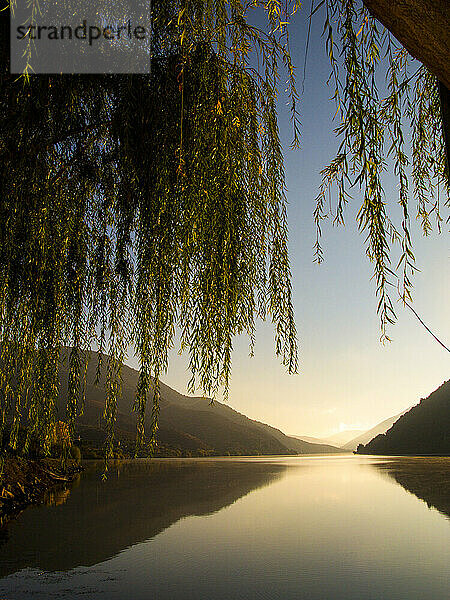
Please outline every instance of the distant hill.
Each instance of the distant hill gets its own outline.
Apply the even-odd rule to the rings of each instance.
[[[332,435],[326,438],[319,438],[308,436],[292,436],[301,440],[313,443],[326,444],[339,447],[342,449],[351,438],[352,440],[355,436],[365,433],[361,430],[345,430]]]
[[[366,444],[379,434],[384,433],[404,414],[410,409],[406,409],[400,413],[383,421],[367,431],[350,430],[341,432],[327,438],[317,438],[306,436],[293,436],[302,440],[313,443],[319,443],[333,445],[340,447],[343,451],[355,451],[359,444]],[[349,441],[347,439],[351,437]],[[355,437],[353,436],[359,434]]]
[[[293,437],[297,439],[312,443],[316,443],[321,444],[326,443],[326,441],[325,439],[308,436],[300,436],[294,435],[290,437]]]
[[[416,455],[450,455],[450,380],[445,382],[425,399],[421,399],[420,403],[412,408],[397,420],[391,428],[384,434],[377,435],[374,439],[367,444],[358,446],[357,452],[361,454]]]
[[[392,427],[392,425],[403,415],[410,409],[406,409],[400,413],[383,421],[374,427],[351,440],[342,446],[343,449],[352,451],[356,449],[359,444],[366,444],[379,434],[382,434]]]
[[[338,448],[329,445],[308,443],[286,435],[278,429],[251,419],[220,402],[215,402],[212,406],[208,398],[184,396],[161,382],[160,387],[161,393],[158,436],[158,456],[204,456],[227,455],[294,454],[340,452]],[[102,417],[105,400],[105,378],[103,369],[98,385],[94,384],[99,354],[92,352],[87,372],[86,383],[86,400],[83,413],[77,420],[77,432],[81,437],[84,457],[99,455],[105,434],[102,429]],[[136,414],[132,411],[139,372],[123,364],[122,377],[122,396],[118,403],[116,438],[120,443],[120,450],[127,455],[132,454],[136,428]],[[68,374],[67,361],[63,361],[60,371],[59,411],[64,418]],[[146,423],[147,431],[150,426],[151,407],[149,407]]]
[[[342,447],[352,439],[364,433],[364,430],[344,430],[346,431],[341,431],[328,437],[327,440],[332,443],[340,447]]]

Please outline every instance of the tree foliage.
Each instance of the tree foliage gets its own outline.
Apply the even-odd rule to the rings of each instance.
[[[111,451],[117,398],[120,393],[120,366],[131,344],[140,361],[140,377],[136,397],[139,440],[142,436],[147,396],[153,397],[153,439],[157,427],[158,379],[165,370],[176,331],[180,331],[181,349],[189,351],[193,388],[198,385],[212,397],[222,384],[227,391],[234,335],[246,332],[253,344],[255,319],[269,317],[274,321],[276,352],[291,373],[298,367],[288,258],[284,174],[276,116],[277,64],[284,60],[289,72],[289,58],[276,33],[266,36],[246,25],[240,3],[224,4],[220,10],[200,1],[180,9],[178,3],[155,3],[152,71],[150,76],[30,76],[25,82],[2,72],[0,107],[1,196],[0,221],[0,319],[2,422],[13,419],[10,446],[16,447],[19,424],[28,425],[26,448],[35,437],[47,452],[55,420],[60,347],[71,346],[67,417],[72,432],[76,416],[82,408],[83,350],[94,345],[107,354],[108,389],[104,417],[109,434],[107,454]],[[262,70],[258,73],[246,63],[251,44],[261,57]],[[272,28],[279,17],[268,13]]]
[[[343,224],[346,206],[351,198],[352,188],[360,189],[361,202],[357,216],[359,229],[366,235],[366,254],[374,266],[374,275],[383,338],[389,339],[385,328],[396,320],[392,298],[398,295],[405,302],[411,301],[412,277],[415,267],[410,221],[412,216],[419,219],[424,235],[430,234],[433,219],[439,231],[443,220],[442,211],[449,208],[449,183],[442,127],[442,118],[437,78],[423,66],[414,61],[385,28],[369,14],[366,8],[355,0],[326,0],[324,32],[331,66],[330,80],[333,86],[339,124],[336,131],[340,144],[334,160],[321,171],[323,177],[314,215],[317,227],[316,260],[321,263],[323,256],[320,240],[322,221],[331,215],[335,224]],[[385,196],[382,177],[391,169],[398,182],[398,202],[401,218],[397,225],[395,202]],[[327,195],[334,185],[336,189],[335,207],[327,210]],[[397,265],[392,264],[394,245],[400,249]]]
[[[104,416],[108,431],[107,456],[111,450],[117,398],[120,394],[120,366],[131,344],[141,364],[136,403],[141,440],[147,399],[152,398],[154,440],[157,424],[159,376],[166,370],[177,330],[180,334],[181,348],[190,354],[191,388],[199,386],[212,397],[221,385],[228,387],[234,336],[245,331],[253,344],[255,319],[270,317],[274,324],[276,352],[291,373],[297,370],[296,336],[291,298],[283,159],[277,127],[277,97],[286,80],[294,127],[293,144],[298,145],[298,98],[287,33],[288,22],[300,5],[271,0],[244,5],[238,0],[153,1],[152,73],[148,76],[33,76],[19,80],[8,74],[8,36],[3,34],[0,103],[0,364],[1,426],[12,420],[10,444],[14,449],[20,424],[28,426],[27,446],[36,437],[46,452],[57,415],[58,364],[61,346],[71,346],[66,420],[72,435],[75,418],[82,408],[85,349],[94,345],[107,355],[107,398]],[[414,261],[410,234],[411,190],[425,234],[430,231],[432,214],[440,226],[441,192],[446,188],[439,102],[435,78],[423,68],[411,73],[406,52],[353,0],[326,0],[316,7],[326,11],[324,31],[334,85],[341,144],[336,157],[324,170],[315,216],[319,235],[323,220],[331,214],[336,222],[342,222],[351,187],[360,186],[362,199],[357,222],[367,237],[367,254],[374,265],[382,329],[394,318],[389,288],[399,277],[404,299],[409,298]],[[390,160],[398,179],[402,223],[397,227],[387,210],[381,178]],[[253,7],[266,13],[267,27],[263,31],[252,22]],[[333,184],[337,188],[335,212],[326,210],[326,195]],[[392,268],[390,245],[397,241],[401,249],[399,266]],[[411,158],[407,153],[409,130],[405,128],[405,117],[411,128]],[[379,70],[388,76],[380,91]],[[318,236],[316,258],[323,258]]]

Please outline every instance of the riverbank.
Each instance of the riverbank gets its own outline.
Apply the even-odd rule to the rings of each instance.
[[[70,461],[64,469],[58,459],[27,460],[21,457],[7,456],[0,485],[0,527],[4,525],[8,520],[16,515],[29,505],[42,503],[45,493],[58,486],[68,484],[73,481],[82,468],[76,461]]]

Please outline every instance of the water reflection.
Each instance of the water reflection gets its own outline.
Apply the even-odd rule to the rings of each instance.
[[[179,520],[187,516],[211,514],[233,503],[239,498],[278,479],[286,469],[285,465],[206,460],[188,461],[160,461],[118,462],[111,468],[106,482],[100,482],[101,465],[92,465],[82,476],[71,489],[60,489],[46,495],[45,506],[27,510],[15,521],[11,521],[0,537],[0,577],[28,567],[49,571],[69,570],[81,565],[88,566],[97,564],[140,542],[150,539]]]
[[[433,490],[444,487],[440,499],[445,498],[450,460],[373,457],[348,456],[308,457],[304,456],[225,460],[157,461],[117,465],[104,486],[94,472],[84,473],[80,487],[73,489],[63,505],[28,510],[8,527],[9,539],[0,550],[0,564],[7,577],[0,578],[0,598],[47,600],[73,600],[78,597],[113,600],[231,600],[282,598],[286,600],[441,600],[448,597],[450,532],[446,517],[403,490],[407,485],[443,509]]]
[[[65,486],[57,487],[47,491],[44,495],[43,502],[46,506],[60,506],[66,503],[69,497],[72,490],[79,486],[81,479],[80,473],[77,475],[69,487]]]
[[[442,457],[431,458],[415,457],[401,457],[389,459],[385,462],[373,462],[373,467],[386,474],[409,492],[426,503],[429,508],[433,508],[450,518],[450,458]]]

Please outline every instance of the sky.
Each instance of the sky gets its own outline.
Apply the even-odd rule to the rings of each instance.
[[[301,150],[290,150],[291,130],[288,111],[281,100],[279,114],[280,133],[284,148],[288,202],[289,242],[293,289],[293,299],[299,342],[299,373],[289,376],[275,355],[274,330],[269,322],[257,325],[254,357],[249,357],[248,340],[244,337],[235,339],[232,377],[228,403],[234,409],[250,417],[270,424],[289,434],[322,437],[347,429],[367,429],[417,403],[450,377],[450,355],[431,337],[408,309],[397,304],[398,322],[387,331],[393,342],[385,344],[380,343],[380,327],[376,309],[375,282],[371,280],[373,267],[365,256],[364,234],[358,233],[354,218],[361,200],[356,191],[347,213],[345,227],[325,226],[322,240],[325,252],[325,262],[319,266],[312,261],[315,230],[313,219],[314,202],[320,183],[320,171],[333,157],[339,144],[333,133],[335,106],[329,99],[332,90],[325,85],[329,75],[329,65],[321,36],[322,22],[320,11],[313,18],[304,92],[301,97],[300,114],[302,125]],[[424,239],[414,218],[411,225],[418,272],[414,279],[414,307],[424,321],[446,344],[450,346],[449,253],[448,227],[444,224],[441,235],[435,233]],[[187,356],[178,356],[176,349],[171,354],[169,370],[163,381],[182,393],[186,393],[190,374],[187,369]],[[306,32],[304,19],[298,18],[291,28],[291,52],[297,69],[298,87],[301,92]],[[385,184],[387,205],[396,204],[398,194],[393,177],[387,177]]]

